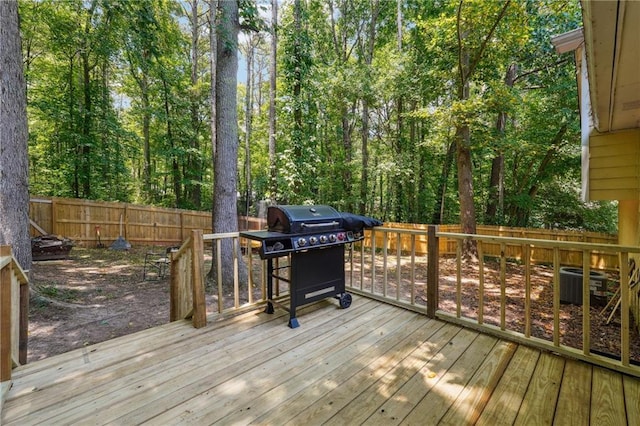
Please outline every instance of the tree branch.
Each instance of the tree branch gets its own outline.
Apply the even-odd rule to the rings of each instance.
[[[514,84],[519,80],[530,75],[546,70],[552,67],[556,67],[565,63],[569,61],[571,59],[569,58],[564,58],[552,64],[546,64],[542,66],[526,72],[519,75],[514,79]]]
[[[504,16],[509,5],[511,0],[507,0],[504,4],[498,16],[494,22],[491,29],[483,41],[479,50],[478,50],[476,55],[469,65],[468,76],[472,75],[479,62],[481,58],[483,53],[487,46],[489,41],[492,37],[499,23]]]

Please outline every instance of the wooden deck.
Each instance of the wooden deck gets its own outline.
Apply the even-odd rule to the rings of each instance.
[[[14,370],[14,383],[5,403],[0,423],[4,425],[59,424],[258,424],[267,425],[364,424],[481,424],[640,425],[640,380],[498,339],[355,295],[349,310],[337,309],[337,301],[327,300],[299,310],[300,329],[288,329],[286,313],[278,308],[273,316],[255,310],[227,318],[212,317],[210,325],[196,330],[186,322],[176,322],[42,360]]]

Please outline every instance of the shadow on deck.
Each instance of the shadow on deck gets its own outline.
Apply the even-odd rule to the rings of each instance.
[[[162,424],[363,424],[537,424],[640,424],[640,379],[509,342],[356,295],[350,309],[340,310],[336,300],[325,300],[300,309],[300,329],[287,328],[287,314],[279,308],[273,316],[257,309],[233,316],[211,316],[207,327],[196,329],[187,321],[176,322],[25,365],[14,370],[13,384],[3,408],[0,424]]]

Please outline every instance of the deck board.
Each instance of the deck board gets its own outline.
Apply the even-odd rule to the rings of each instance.
[[[497,344],[481,365],[463,391],[441,420],[440,424],[447,425],[474,424],[478,419],[484,408],[489,398],[510,362],[517,348],[517,344],[502,341]]]
[[[591,409],[591,414],[590,416],[592,424],[607,425],[621,425],[626,424],[625,401],[623,397],[623,381],[620,375],[608,370],[601,368],[593,368],[592,389],[594,397],[593,404],[590,405]]]
[[[589,424],[591,399],[591,388],[586,386],[580,386],[581,383],[590,383],[592,378],[592,368],[586,364],[573,360],[567,360],[564,374],[557,405],[564,408],[555,412],[555,421],[559,424],[576,424],[580,425]]]
[[[55,424],[250,424],[267,425],[364,424],[379,425],[402,424],[498,425],[505,424],[640,424],[640,380],[632,377],[509,342],[355,295],[350,309],[338,309],[336,300],[326,300],[299,309],[300,328],[287,328],[288,314],[279,308],[273,316],[258,309],[231,316],[211,316],[207,327],[195,329],[184,320],[69,352],[17,368],[0,417],[1,425]]]
[[[477,422],[478,425],[485,425],[490,426],[501,423],[506,424],[511,424],[515,421],[523,399],[536,366],[540,352],[527,347],[519,346],[516,351],[484,409]]]
[[[560,386],[564,370],[565,360],[558,356],[547,353],[542,353],[532,377],[527,392],[524,397],[522,404],[514,425],[547,425],[553,423]]]

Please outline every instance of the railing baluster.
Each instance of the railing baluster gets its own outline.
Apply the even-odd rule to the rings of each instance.
[[[401,255],[401,233],[397,231],[396,246],[397,244],[396,251],[396,300],[399,301],[400,299],[400,289],[402,281],[401,280],[401,266],[402,262]]]
[[[387,265],[388,257],[388,231],[384,231],[383,236],[383,289],[382,293],[385,298],[387,295],[388,271]]]
[[[192,233],[192,248],[193,252],[192,263],[192,285],[193,311],[192,322],[194,327],[198,328],[206,326],[207,319],[206,316],[206,305],[204,279],[204,267],[202,261],[204,257],[204,244],[202,230],[194,230]]]
[[[582,256],[583,260],[582,276],[583,303],[582,307],[583,315],[583,351],[584,355],[590,355],[590,276],[590,254],[589,250],[583,250]]]
[[[506,328],[506,257],[505,255],[506,247],[505,243],[500,243],[500,254],[501,252],[500,261],[500,327],[503,332]]]
[[[478,291],[479,289],[478,304],[478,324],[483,324],[484,320],[484,258],[482,245],[482,241],[478,241],[477,246],[479,262],[478,266],[479,268],[479,284]]]
[[[234,283],[234,306],[236,309],[240,307],[239,296],[239,263],[238,254],[239,250],[238,241],[239,243],[238,237],[232,237],[233,247],[233,251],[234,277],[233,275]],[[250,289],[247,290],[250,292]]]
[[[629,366],[630,360],[630,342],[629,338],[630,326],[629,311],[630,287],[630,283],[628,271],[628,252],[620,252],[620,280],[621,314],[621,361],[623,366]]]
[[[375,293],[376,270],[376,240],[375,229],[373,229],[371,233],[372,237],[372,243],[371,256],[372,262],[371,271],[371,294]]]
[[[427,316],[431,318],[435,318],[439,305],[439,238],[437,235],[438,226],[430,225],[427,230],[428,257],[427,268]]]
[[[2,328],[0,335],[0,382],[4,382],[10,380],[12,376],[12,369],[13,365],[12,360],[13,345],[12,338],[13,317],[12,309],[16,309],[12,305],[12,270],[9,258],[13,255],[9,246],[0,246],[0,256],[7,258],[7,264],[0,268],[0,325]]]
[[[462,247],[462,240],[457,238],[456,243],[456,312],[457,318],[461,318],[461,294],[462,290],[461,281],[461,269]]]
[[[529,338],[531,335],[531,253],[531,247],[529,244],[525,244],[523,252],[525,259],[525,325],[525,337]]]
[[[217,274],[218,300],[218,312],[220,313],[224,310],[223,299],[224,295],[223,294],[222,268],[221,243],[221,239],[216,239],[216,256]]]
[[[411,305],[415,305],[415,259],[416,243],[416,239],[415,234],[411,234],[411,260],[410,283],[410,287],[411,285],[410,292],[411,292],[410,297],[410,301]]]
[[[553,247],[553,265],[554,270],[553,285],[553,343],[557,348],[560,344],[560,295],[560,255],[558,247]]]

